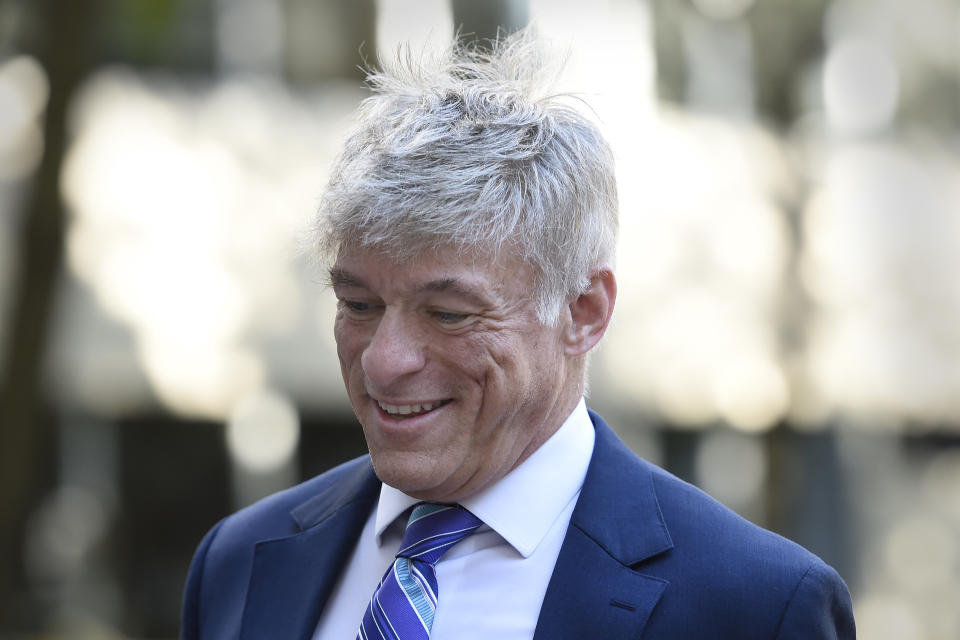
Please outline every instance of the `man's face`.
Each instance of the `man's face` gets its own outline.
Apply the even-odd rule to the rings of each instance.
[[[381,480],[417,498],[447,503],[464,499],[502,477],[543,443],[563,422],[579,398],[562,345],[563,320],[554,327],[543,326],[535,317],[533,270],[515,258],[465,260],[453,250],[426,253],[403,264],[392,260],[375,249],[342,249],[331,272],[334,291],[338,299],[335,333],[342,373],[351,404],[362,425],[375,469]]]

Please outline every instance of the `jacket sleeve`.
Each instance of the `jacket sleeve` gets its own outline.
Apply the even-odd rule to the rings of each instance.
[[[181,640],[201,640],[202,585],[207,553],[223,522],[222,520],[206,534],[194,555],[186,581],[183,599],[180,636]]]
[[[783,613],[776,636],[777,640],[855,640],[856,634],[850,595],[846,585],[834,569],[819,560],[811,566],[800,580]]]

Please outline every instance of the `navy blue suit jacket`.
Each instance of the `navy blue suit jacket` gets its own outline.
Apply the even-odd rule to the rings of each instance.
[[[855,637],[849,592],[837,573],[810,552],[739,517],[701,491],[634,455],[596,414],[590,413],[596,429],[595,450],[541,609],[535,639],[785,639],[812,640]],[[181,635],[182,639],[308,640],[380,491],[368,456],[350,462],[229,516],[209,532],[197,550],[186,584]]]

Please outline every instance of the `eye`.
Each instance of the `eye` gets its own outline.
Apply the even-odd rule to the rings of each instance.
[[[438,310],[434,310],[429,313],[438,323],[446,327],[453,327],[453,328],[464,325],[472,316],[469,314]]]
[[[338,305],[347,312],[353,315],[364,315],[368,314],[375,309],[375,305],[366,302],[342,298],[338,298]]]

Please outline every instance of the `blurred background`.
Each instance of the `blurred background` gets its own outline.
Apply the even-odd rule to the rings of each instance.
[[[806,545],[836,567],[852,589],[861,638],[929,640],[960,638],[960,67],[960,4],[952,0],[271,0],[0,0],[0,638],[175,638],[181,589],[193,549],[206,529],[232,510],[365,451],[342,389],[331,330],[334,305],[302,239],[353,111],[365,94],[360,65],[406,40],[424,48],[443,45],[460,25],[467,39],[534,24],[568,59],[560,87],[582,96],[616,151],[621,194],[620,297],[614,325],[591,370],[591,402],[637,452],[701,486],[746,517]]]

